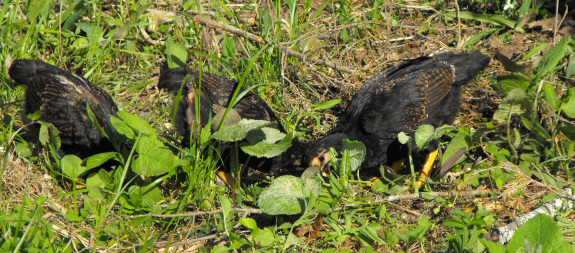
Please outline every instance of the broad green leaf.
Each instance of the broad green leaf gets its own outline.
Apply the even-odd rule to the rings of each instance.
[[[132,185],[128,191],[129,196],[131,204],[137,207],[151,207],[157,203],[162,199],[162,190],[156,185],[148,185],[152,187],[141,187],[136,185]]]
[[[221,195],[217,197],[218,198],[223,211],[223,214],[227,222],[229,219],[231,210],[233,206],[231,201],[227,196]]]
[[[27,118],[31,121],[38,120],[41,116],[41,110],[37,110],[36,112],[31,113],[27,115]]]
[[[323,181],[318,168],[309,168],[303,173],[301,178],[302,178],[304,186],[303,190],[303,194],[305,198],[310,198],[313,194],[313,198],[318,196],[322,186]]]
[[[37,0],[31,2],[29,7],[28,10],[28,18],[32,23],[36,23],[36,19],[40,14],[40,13],[44,12],[48,10],[49,6],[52,1],[48,0]]]
[[[366,149],[363,143],[359,141],[350,141],[349,139],[345,139],[342,143],[342,152],[347,151],[345,150],[349,151],[349,162],[350,170],[353,172],[357,171],[360,167],[364,160],[366,155]]]
[[[575,73],[575,54],[572,53],[571,56],[571,58],[568,64],[566,71],[566,78],[571,79],[574,77]]]
[[[106,153],[101,153],[93,155],[85,159],[86,169],[91,169],[99,166],[103,164],[116,156],[117,152],[104,152]]]
[[[89,188],[92,187],[100,187],[104,188],[109,185],[113,184],[113,180],[110,175],[106,170],[102,169],[97,172],[99,173],[92,173],[88,176],[86,180],[86,184]]]
[[[519,88],[524,91],[528,91],[532,80],[528,77],[522,74],[518,73],[514,73],[514,74],[498,76],[497,79],[497,84],[493,85],[493,88],[497,90],[498,92],[503,93],[506,97],[510,91],[516,88]]]
[[[339,169],[338,173],[339,171],[340,180],[343,186],[346,187],[348,186],[348,179],[349,171],[351,170],[350,165],[350,151],[348,150],[343,150],[341,151],[342,157],[341,155],[340,166],[335,169]]]
[[[247,228],[251,231],[255,229],[258,229],[257,224],[255,220],[251,218],[243,218],[239,220],[240,224],[241,224]]]
[[[32,147],[27,144],[29,143],[16,143],[16,147],[15,145],[14,150],[19,155],[23,157],[28,157],[32,156]]]
[[[263,142],[267,144],[273,144],[285,138],[286,134],[279,131],[278,129],[269,127],[263,127],[263,128],[250,131],[246,137],[246,140],[251,144],[255,144],[261,142]]]
[[[58,135],[61,132],[55,128],[51,123],[44,122],[40,122],[41,124],[39,135],[39,140],[42,145],[46,147],[49,145],[47,144],[51,144],[58,150],[62,144]]]
[[[156,132],[154,128],[149,125],[146,121],[141,118],[126,111],[119,111],[118,114],[120,117],[136,134],[135,136],[139,135],[137,134],[142,134],[142,136],[149,136],[153,138],[156,138]]]
[[[555,69],[560,61],[562,60],[565,54],[565,51],[567,47],[567,41],[564,37],[560,42],[556,44],[553,48],[549,49],[541,59],[539,63],[535,66],[534,71],[537,75],[536,80],[538,80],[545,76]]]
[[[104,33],[104,29],[101,27],[97,25],[93,25],[86,23],[76,23],[76,26],[85,32],[87,36],[90,46],[92,46],[97,47],[101,40],[103,40]]]
[[[471,140],[469,134],[468,134],[464,132],[460,132],[455,135],[455,136],[451,141],[447,147],[441,158],[441,165],[442,165],[454,154],[459,150],[462,148],[469,149],[471,145]]]
[[[517,115],[523,115],[529,108],[530,103],[526,94],[522,89],[516,88],[511,91],[503,100],[499,106],[493,117],[498,123],[504,122],[508,120],[510,116]]]
[[[497,146],[493,142],[489,142],[485,148],[485,151],[493,155],[497,154],[498,150],[499,150]]]
[[[248,119],[243,119],[234,126],[232,126],[226,129],[219,130],[212,134],[212,138],[217,140],[229,142],[242,140],[246,137],[249,131],[261,128],[272,124],[268,121]]]
[[[78,157],[74,155],[66,155],[61,159],[62,172],[66,175],[72,178],[77,178],[83,176],[88,170],[87,168],[82,166],[82,160]]]
[[[159,140],[145,136],[146,137],[141,137],[136,148],[139,156],[135,160],[132,166],[132,170],[139,175],[148,176],[157,176],[172,171],[175,167],[179,165],[179,159],[166,147]]]
[[[274,234],[270,228],[265,227],[267,228],[261,229],[255,229],[252,233],[253,238],[262,246],[266,247],[272,244],[277,241],[274,236]]]
[[[377,242],[383,245],[386,245],[387,243],[385,239],[381,237],[378,233],[378,230],[383,230],[383,227],[379,228],[375,228],[371,226],[362,226],[361,228],[360,226],[360,231],[366,236],[372,240]]]
[[[312,104],[313,105],[309,106],[315,110],[324,110],[329,109],[335,106],[340,103],[341,103],[342,100],[340,99],[335,99],[333,100],[332,100],[324,102],[320,102]]]
[[[538,122],[530,117],[522,116],[521,115],[521,119],[524,126],[529,130],[545,139],[551,139],[551,137],[547,129]]]
[[[419,127],[418,128],[415,133],[415,142],[417,146],[419,149],[423,149],[429,142],[433,137],[434,135],[434,127],[428,124],[424,124]]]
[[[226,253],[231,251],[232,249],[229,248],[225,246],[218,246],[214,247],[211,251],[211,253]]]
[[[127,139],[134,140],[136,136],[135,132],[123,121],[120,119],[114,116],[110,116],[110,122],[112,126],[119,134],[124,135]]]
[[[558,101],[557,96],[554,85],[549,83],[545,83],[543,89],[545,99],[555,110],[557,107]]]
[[[569,245],[560,231],[558,226],[550,217],[545,214],[538,214],[530,220],[519,227],[519,228],[511,239],[508,245],[508,252],[534,252],[536,251],[541,252],[571,252]]]
[[[574,125],[567,123],[563,123],[565,124],[562,124],[557,127],[565,136],[571,140],[571,144],[570,142],[569,147],[571,147],[575,146],[575,137],[575,126],[572,126]],[[573,154],[575,150],[570,150],[566,153],[570,154]]]
[[[76,39],[75,39],[72,44],[72,47],[77,50],[85,49],[90,47],[89,41],[85,38],[81,37]]]
[[[186,66],[186,61],[188,57],[188,53],[187,50],[184,45],[173,40],[167,40],[166,47],[166,53],[169,59],[168,64],[170,64],[170,68],[178,67],[182,67]]]
[[[291,146],[292,138],[291,136],[285,136],[283,140],[277,143],[267,143],[267,141],[262,141],[252,145],[250,145],[246,142],[241,143],[240,148],[246,153],[252,156],[259,157],[267,157],[269,158],[277,156],[284,152]]]
[[[226,129],[236,124],[242,119],[238,112],[234,109],[229,110],[229,111],[227,115],[225,115],[226,110],[223,110],[217,113],[214,117],[212,121],[211,130],[216,132],[219,128],[222,121],[223,117],[226,116],[226,118],[221,128]]]
[[[143,206],[142,205],[142,191],[140,186],[136,185],[132,185],[128,190],[129,200],[132,206],[139,207]]]
[[[508,137],[511,138],[511,142],[514,148],[518,149],[521,143],[522,143],[522,139],[518,129],[517,128],[513,128],[513,135]]]
[[[104,191],[102,187],[89,187],[89,189],[88,196],[92,199],[98,201],[102,201],[108,198],[108,194]]]
[[[294,245],[296,245],[302,242],[299,242],[297,237],[296,237],[294,233],[289,233],[285,242],[283,245],[281,252],[285,252],[291,247]]]
[[[208,122],[208,125],[200,130],[200,144],[201,142],[202,146],[206,146],[207,144],[211,139],[212,132],[211,129],[211,123],[213,122]]]
[[[565,102],[561,104],[561,108],[562,112],[566,114],[567,116],[571,118],[575,118],[575,92],[572,92],[568,98],[569,99]]]
[[[398,141],[402,144],[408,144],[406,143],[410,140],[411,136],[410,138],[406,133],[402,132],[401,131],[398,135]]]
[[[500,243],[486,240],[484,239],[480,239],[481,243],[487,248],[488,252],[493,253],[503,253],[507,252],[506,247]]]
[[[284,175],[275,179],[269,187],[263,190],[258,201],[258,205],[264,213],[271,215],[289,214],[290,215],[302,213],[305,209],[304,193],[303,192],[304,187],[302,179],[291,175]]]

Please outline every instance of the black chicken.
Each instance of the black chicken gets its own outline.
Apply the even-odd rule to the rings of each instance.
[[[346,139],[361,141],[366,147],[366,157],[361,167],[368,170],[377,169],[382,165],[388,165],[406,158],[408,154],[408,149],[406,145],[401,145],[397,139],[397,134],[401,132],[412,134],[421,124],[429,124],[436,127],[452,123],[457,115],[461,102],[462,86],[466,84],[488,65],[490,58],[477,51],[457,54],[452,52],[443,53],[433,57],[421,57],[406,62],[396,67],[392,67],[376,74],[367,81],[346,108],[343,123],[339,128],[326,136],[314,142],[306,152],[306,161],[312,166],[325,166],[329,160],[329,147],[333,147],[339,151],[342,145],[342,140]],[[414,157],[427,156],[423,166],[422,176],[428,176],[437,154],[437,143],[432,143],[427,150],[413,150]],[[402,163],[398,163],[391,167],[397,172]]]
[[[197,117],[195,105],[195,87],[201,86],[200,99],[200,127],[204,127],[208,123],[210,115],[214,115],[226,109],[239,83],[220,76],[187,68],[175,68],[169,69],[165,68],[161,70],[158,88],[164,88],[176,95],[182,87],[182,97],[177,108],[174,124],[178,133],[183,136],[182,145],[189,148],[190,136],[197,136],[198,132]],[[303,159],[303,152],[308,148],[308,143],[300,142],[294,139],[290,148],[280,156],[272,158],[261,158],[251,157],[247,166],[262,171],[276,171],[283,168],[288,169],[298,167]],[[233,108],[237,113],[239,118],[265,120],[274,123],[278,130],[285,133],[280,121],[268,104],[255,93],[248,91],[236,104]],[[242,152],[239,162],[243,163],[250,157]],[[183,87],[184,80],[188,80]],[[240,92],[244,92],[243,87]]]
[[[114,146],[96,127],[88,118],[86,105],[89,104],[100,125],[108,131],[112,130],[110,123],[110,115],[117,116],[118,109],[113,100],[104,90],[82,77],[63,70],[57,67],[39,60],[28,60],[21,59],[13,61],[9,69],[9,75],[16,83],[26,86],[25,99],[25,111],[31,113],[41,110],[40,120],[53,124],[60,131],[61,147],[61,154],[73,154],[83,158],[98,153],[114,150]]]

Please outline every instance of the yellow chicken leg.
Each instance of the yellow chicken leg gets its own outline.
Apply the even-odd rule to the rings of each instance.
[[[438,152],[437,148],[436,150],[428,154],[425,161],[424,165],[419,178],[417,182],[416,183],[418,188],[422,186],[425,181],[425,178],[430,176],[433,165],[438,153]]]
[[[230,173],[218,170],[217,172],[216,170],[216,175],[226,183],[231,189],[235,190],[236,188],[236,182],[235,180]]]
[[[405,159],[406,158],[402,159],[393,163],[390,169],[394,174],[398,174],[399,171],[405,162],[407,160]]]

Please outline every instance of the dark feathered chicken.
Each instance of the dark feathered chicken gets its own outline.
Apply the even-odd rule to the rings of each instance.
[[[237,82],[215,75],[186,68],[173,68],[171,69],[163,69],[161,72],[158,87],[167,89],[172,93],[177,94],[181,87],[182,89],[182,97],[177,108],[174,124],[178,133],[184,137],[182,141],[183,146],[189,147],[189,141],[191,136],[196,136],[198,132],[197,115],[195,104],[196,87],[201,87],[200,98],[200,119],[199,123],[202,128],[208,123],[209,116],[225,110],[228,106],[235,91],[238,86]],[[255,93],[248,91],[237,103],[233,108],[241,118],[263,120],[269,121],[275,123],[277,129],[285,133],[280,121],[268,104]],[[307,143],[302,143],[294,140],[290,149],[280,156],[276,157],[272,159],[251,157],[248,166],[261,171],[275,170],[283,168],[288,168],[299,166],[303,157],[303,153],[307,148]],[[240,162],[245,161],[248,157],[245,153],[240,158]],[[185,79],[188,82],[182,88]],[[242,87],[241,92],[246,91]]]
[[[163,69],[161,72],[158,88],[169,89],[167,90],[176,95],[188,75],[188,83],[182,87],[182,98],[176,112],[175,127],[179,134],[187,138],[183,139],[182,145],[188,147],[190,134],[197,135],[198,131],[195,107],[195,88],[201,85],[200,106],[200,123],[203,128],[208,122],[210,115],[214,116],[217,113],[226,109],[239,83],[220,76],[215,75],[202,71],[201,76],[199,71],[186,68],[173,68],[171,69]],[[277,117],[265,101],[254,93],[250,91],[238,102],[234,108],[238,113],[241,118],[265,120],[276,123],[279,130],[284,131]]]
[[[466,84],[488,65],[490,58],[477,51],[457,54],[451,52],[443,53],[433,57],[421,57],[406,62],[396,67],[392,67],[376,74],[368,80],[355,96],[346,109],[344,123],[337,130],[314,142],[306,153],[306,160],[310,162],[312,166],[324,166],[329,159],[328,147],[333,147],[339,150],[344,139],[357,140],[362,142],[366,146],[367,154],[361,168],[368,169],[375,169],[385,164],[390,165],[394,162],[407,157],[408,152],[407,147],[399,144],[396,137],[399,132],[413,133],[421,124],[429,124],[435,127],[452,123],[457,115],[461,102],[462,86]],[[423,151],[415,150],[414,154],[418,155],[422,152],[429,154],[424,167],[422,174],[429,173],[437,152],[435,143],[430,149]]]
[[[16,83],[27,86],[25,94],[25,111],[31,113],[41,110],[40,120],[51,123],[60,131],[61,149],[65,154],[74,154],[84,158],[93,154],[114,150],[113,146],[88,118],[86,104],[89,104],[100,125],[110,130],[109,119],[111,115],[117,116],[118,109],[113,100],[104,90],[82,77],[63,70],[57,67],[39,60],[24,60],[20,59],[14,61],[9,68],[9,75]]]

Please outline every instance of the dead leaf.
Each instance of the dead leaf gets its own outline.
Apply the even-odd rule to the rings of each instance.
[[[554,17],[546,19],[532,22],[528,24],[527,23],[527,28],[532,29],[538,27],[540,27],[541,30],[547,32],[552,32],[554,28],[555,22],[555,17]]]
[[[306,52],[314,50],[320,47],[321,46],[321,42],[318,38],[314,37],[314,38],[309,39],[306,44],[303,50],[303,52]]]
[[[453,165],[457,163],[459,160],[467,150],[465,147],[461,148],[453,154],[452,155],[443,165],[440,170],[439,175],[441,177],[445,175]]]
[[[497,37],[496,36],[492,36],[489,41],[491,47],[499,49],[499,48],[503,47],[504,43]]]
[[[353,251],[354,251],[356,243],[354,239],[353,241],[353,237],[350,237],[340,245],[339,249],[347,249]]]
[[[574,30],[570,26],[566,26],[564,27],[559,30],[558,29],[558,34],[559,34],[563,36],[571,36],[571,35]]]
[[[498,203],[491,202],[484,205],[484,208],[489,211],[492,212],[496,212],[500,211],[508,209],[507,208],[507,206],[502,204]]]
[[[317,238],[321,236],[321,230],[323,226],[323,220],[321,216],[321,215],[315,219],[311,225],[302,226],[297,228],[296,228],[295,232],[296,236],[301,237],[306,237],[307,235],[306,242],[310,243],[317,239]]]

